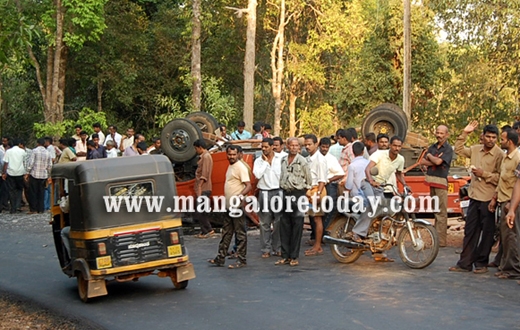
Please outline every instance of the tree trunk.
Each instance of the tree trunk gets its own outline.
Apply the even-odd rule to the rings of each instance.
[[[53,78],[58,80],[57,108],[56,117],[56,122],[60,122],[64,120],[65,88],[66,70],[68,55],[68,47],[64,45],[62,47],[62,53],[60,57],[59,70],[59,76]]]
[[[274,135],[280,135],[281,127],[282,97],[284,69],[284,57],[283,59],[284,49],[285,11],[285,0],[281,0],[280,7],[280,20],[276,36],[272,46],[271,55],[272,85],[272,92],[275,103],[274,112],[274,124],[273,122]]]
[[[63,42],[64,8],[61,0],[55,0],[56,8],[56,28],[55,47],[52,71],[52,78],[50,106],[50,110],[52,114],[50,120],[53,124],[63,119],[63,95],[60,96],[60,81],[61,61]]]
[[[194,111],[200,111],[201,107],[202,82],[201,71],[201,27],[200,12],[201,0],[193,0],[193,4],[192,33],[192,53],[191,64],[192,86],[192,103]]]
[[[412,85],[411,76],[411,7],[410,0],[404,0],[404,15],[403,19],[404,31],[404,53],[403,92],[403,109],[407,117],[408,123],[408,127],[411,127],[411,83]]]
[[[244,120],[247,127],[252,127],[254,118],[254,85],[255,63],[255,46],[256,24],[256,14],[257,0],[249,0],[247,12],[247,34],[244,67]]]
[[[103,111],[102,104],[103,86],[103,82],[102,79],[98,76],[97,87],[97,110],[98,112],[102,112]]]
[[[291,90],[290,89],[289,102],[289,133],[290,137],[295,137],[296,135],[296,103],[297,97],[295,93]]]

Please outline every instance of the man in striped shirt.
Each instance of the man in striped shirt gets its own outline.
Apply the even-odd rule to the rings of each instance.
[[[25,174],[25,178],[29,181],[29,205],[30,209],[29,214],[38,213],[44,213],[44,196],[46,180],[48,179],[50,171],[52,167],[52,159],[50,154],[44,146],[45,143],[45,139],[41,138],[37,140],[37,147],[32,152],[27,165],[27,174]]]

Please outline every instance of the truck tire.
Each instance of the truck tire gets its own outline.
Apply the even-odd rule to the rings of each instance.
[[[371,110],[364,120],[362,126],[362,132],[363,136],[370,132],[374,132],[376,136],[381,133],[387,134],[390,138],[395,135],[399,136],[404,141],[407,133],[408,125],[406,114],[396,104],[385,103],[378,106]]]
[[[177,118],[168,123],[163,129],[161,133],[161,138],[162,148],[165,153],[173,163],[182,163],[188,161],[197,155],[195,149],[193,146],[193,142],[199,139],[203,138],[200,128],[193,122],[187,119]]]
[[[216,119],[210,114],[206,112],[200,111],[196,112],[194,112],[187,115],[186,118],[196,123],[202,132],[213,134],[218,127],[218,123]]]

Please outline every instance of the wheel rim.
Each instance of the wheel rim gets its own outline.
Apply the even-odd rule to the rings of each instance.
[[[394,134],[395,129],[393,124],[388,121],[380,121],[376,123],[375,122],[373,129],[373,131],[378,133],[379,134],[386,134],[389,136],[395,135]]]
[[[419,264],[426,262],[435,254],[435,238],[431,232],[427,227],[419,226],[414,226],[413,231],[417,244],[415,247],[411,238],[410,233],[406,228],[401,229],[406,231],[404,237],[400,246],[401,251],[403,255],[408,261],[412,263]]]
[[[182,152],[186,151],[187,149],[191,147],[189,134],[186,130],[182,129],[177,129],[173,131],[170,134],[169,142],[172,148],[177,151]]]
[[[344,225],[340,226],[334,233],[331,233],[333,237],[343,239],[345,238],[347,233],[352,230],[352,228],[354,225],[352,220],[348,218]],[[345,246],[338,245],[334,244],[333,246],[334,252],[343,258],[347,258],[353,254],[356,251],[352,249]]]

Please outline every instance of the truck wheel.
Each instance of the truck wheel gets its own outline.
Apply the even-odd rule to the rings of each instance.
[[[206,112],[201,111],[197,112],[194,112],[187,115],[185,118],[195,122],[202,132],[207,133],[214,134],[216,129],[218,128],[218,123],[216,119],[210,114]],[[206,143],[206,147],[208,148],[214,145],[215,141],[208,139],[204,139]]]
[[[363,136],[370,132],[374,132],[376,135],[382,133],[389,135],[389,137],[396,135],[405,140],[408,128],[408,124],[406,114],[395,104],[386,103],[378,106],[371,110],[364,120],[362,126],[362,132]]]
[[[204,132],[214,134],[215,131],[218,127],[218,123],[216,119],[210,114],[206,112],[200,111],[196,112],[194,112],[187,115],[186,118],[196,123],[199,127],[202,132]]]
[[[162,148],[164,152],[170,159],[173,163],[183,163],[193,158],[196,154],[195,148],[193,146],[193,142],[199,139],[203,138],[200,128],[193,122],[187,119],[177,118],[168,123],[163,129],[161,133],[161,138]]]

